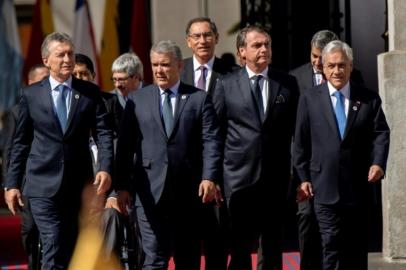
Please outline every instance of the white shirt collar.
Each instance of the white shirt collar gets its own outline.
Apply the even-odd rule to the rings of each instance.
[[[72,76],[71,76],[65,81],[61,83],[53,78],[52,76],[49,76],[49,80],[51,87],[52,90],[54,90],[61,84],[65,85],[66,86],[70,89],[72,89]]]
[[[174,96],[176,96],[178,93],[180,82],[180,80],[179,80],[171,87],[169,87],[169,90],[170,89]],[[168,89],[168,88],[162,89],[163,88],[159,87],[160,93],[161,95],[165,93],[163,92],[167,89]]]
[[[195,55],[193,55],[193,70],[195,71],[199,69],[201,65],[202,66],[205,66],[208,70],[212,70],[213,68],[213,67],[215,56],[212,57],[207,63],[203,64],[203,65],[199,63]]]
[[[350,95],[350,85],[348,81],[342,88],[343,89],[338,89],[334,88],[334,86],[328,81],[327,83],[329,91],[330,96],[332,96],[335,92],[339,90],[344,96],[347,99],[349,99]]]
[[[248,76],[250,79],[254,76],[261,74],[264,78],[268,78],[268,66],[260,73],[258,74],[254,72],[246,65],[245,67],[248,74]]]

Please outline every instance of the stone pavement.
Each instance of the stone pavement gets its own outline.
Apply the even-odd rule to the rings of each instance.
[[[382,257],[382,253],[369,253],[368,261],[369,261],[368,265],[368,269],[371,270],[405,270],[406,268],[406,261],[403,263],[389,263],[385,261]]]

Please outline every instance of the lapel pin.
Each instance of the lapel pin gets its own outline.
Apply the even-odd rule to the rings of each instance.
[[[356,111],[358,110],[361,103],[359,102],[361,101],[356,101],[356,103],[353,107],[353,110]]]
[[[186,99],[188,97],[186,95],[182,95],[181,98],[182,99]]]
[[[79,94],[75,94],[75,99],[79,99]]]
[[[279,95],[278,97],[277,95],[276,102],[277,104],[282,103],[286,102],[285,101],[285,99],[283,95]]]

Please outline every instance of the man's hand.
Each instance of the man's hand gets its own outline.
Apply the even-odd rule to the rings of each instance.
[[[216,185],[215,196],[214,198],[216,203],[216,207],[220,207],[223,201],[224,201],[223,196],[222,198],[221,188],[217,183]]]
[[[199,186],[199,190],[198,193],[199,197],[202,197],[202,202],[205,203],[211,202],[216,197],[216,193],[217,191],[216,186],[213,181],[209,180],[202,180]]]
[[[128,216],[129,214],[127,209],[131,207],[131,197],[128,191],[119,191],[117,200],[118,208],[114,207],[115,208],[121,213],[124,215]]]
[[[313,197],[314,196],[311,182],[307,181],[303,182],[298,186],[297,191],[296,201],[299,202],[301,202],[308,199]]]
[[[4,197],[5,195],[5,201],[8,206],[9,209],[13,215],[15,215],[18,209],[24,206],[24,205],[21,194],[19,189],[10,189],[6,191],[5,192]]]
[[[118,199],[115,197],[108,197],[105,204],[105,208],[113,208],[120,212],[121,214],[121,210],[119,206]]]
[[[368,177],[368,182],[375,182],[379,180],[384,176],[384,172],[382,168],[378,165],[372,165],[369,170]]]
[[[101,195],[103,194],[110,189],[110,188],[112,181],[110,174],[106,172],[102,171],[101,171],[96,174],[95,180],[93,183],[94,186],[97,186],[97,195]]]

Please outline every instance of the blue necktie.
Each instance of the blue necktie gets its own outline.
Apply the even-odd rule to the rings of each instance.
[[[263,75],[257,75],[252,77],[254,80],[253,89],[252,87],[253,92],[257,105],[258,111],[260,118],[261,122],[263,122],[264,118],[264,109],[263,102],[262,93],[259,82],[261,80],[262,76]]]
[[[172,93],[172,91],[168,89],[164,91],[164,94],[165,98],[163,102],[162,111],[162,115],[165,127],[165,130],[168,138],[169,138],[172,132],[174,124],[174,120],[173,116],[172,105],[171,101],[170,96]]]
[[[335,115],[337,122],[340,134],[341,139],[343,138],[345,130],[346,124],[345,106],[344,103],[344,95],[339,91],[337,91],[333,94],[336,98],[336,105],[334,111],[335,111]]]
[[[62,84],[58,86],[58,95],[56,99],[56,111],[61,127],[63,132],[65,132],[67,120],[67,113],[66,98],[68,91],[67,87],[64,85]]]

